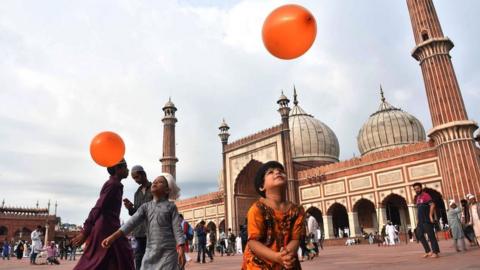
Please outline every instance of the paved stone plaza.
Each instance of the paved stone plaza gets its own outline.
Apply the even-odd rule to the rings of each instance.
[[[394,247],[381,247],[364,245],[348,247],[328,247],[322,251],[320,257],[302,264],[303,270],[323,269],[327,270],[334,269],[410,269],[454,270],[459,269],[480,269],[480,261],[478,260],[480,253],[480,249],[476,247],[471,249],[465,253],[459,253],[455,252],[451,245],[451,241],[441,241],[440,244],[442,252],[441,257],[437,259],[425,259],[421,258],[422,253],[420,245],[414,244],[402,245]],[[205,264],[190,263],[186,269],[199,270],[207,269],[236,270],[240,269],[241,260],[241,256],[235,256],[233,257],[216,257],[214,262]],[[0,260],[0,269],[5,270],[42,269],[47,269],[66,270],[73,269],[75,262],[63,261],[61,266],[50,266],[44,265],[30,266],[27,258],[20,261],[12,258],[9,262]]]

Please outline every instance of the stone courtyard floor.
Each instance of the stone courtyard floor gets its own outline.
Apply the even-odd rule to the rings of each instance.
[[[472,248],[465,253],[458,253],[454,250],[450,241],[441,241],[440,246],[442,251],[440,259],[425,259],[420,257],[423,255],[421,245],[414,243],[404,244],[394,247],[382,247],[363,245],[347,247],[338,246],[332,247],[326,247],[319,256],[312,261],[302,262],[302,270],[324,269],[328,270],[333,269],[386,269],[390,270],[395,269],[449,270],[462,269],[480,269],[480,248],[476,247]],[[241,261],[241,256],[227,257],[220,257],[216,256],[214,262],[205,264],[189,263],[185,269],[200,270],[207,269],[236,270],[240,269]],[[6,261],[0,260],[0,269],[11,270],[36,269],[45,269],[66,270],[72,269],[76,262],[70,261],[63,261],[61,266],[42,265],[30,266],[27,258],[20,261],[13,259]]]

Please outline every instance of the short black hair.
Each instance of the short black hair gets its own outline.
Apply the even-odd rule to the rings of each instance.
[[[184,219],[184,218],[183,214],[179,214],[179,217],[183,219]]]
[[[255,189],[259,195],[265,198],[266,196],[265,191],[263,191],[259,189],[263,188],[265,179],[264,178],[266,173],[268,169],[275,168],[279,169],[284,170],[284,169],[283,165],[276,161],[269,161],[261,166],[258,170],[255,177]]]
[[[417,182],[413,184],[412,187],[416,187],[417,186],[421,188],[422,188],[422,184],[418,182]]]
[[[115,167],[117,166],[111,166],[113,167],[108,167],[107,170],[109,174],[109,175],[113,176],[115,173]]]
[[[107,173],[108,171],[109,175],[113,176],[115,173],[117,167],[121,166],[126,164],[125,158],[124,160],[123,158],[120,162],[115,165],[112,166],[107,168]]]
[[[42,229],[42,226],[41,225],[37,225],[37,229]]]

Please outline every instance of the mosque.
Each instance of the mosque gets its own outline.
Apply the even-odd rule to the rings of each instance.
[[[219,126],[223,160],[218,191],[176,201],[180,211],[192,225],[204,219],[210,228],[217,230],[231,228],[235,233],[245,221],[247,211],[252,203],[259,197],[255,191],[253,182],[256,171],[265,161],[276,160],[285,165],[288,181],[288,199],[301,205],[316,218],[321,227],[326,239],[334,239],[339,229],[348,228],[351,236],[359,236],[362,230],[366,232],[378,231],[389,220],[400,226],[402,232],[416,225],[416,209],[413,202],[414,194],[411,184],[421,181],[432,196],[437,206],[437,218],[445,217],[445,202],[450,199],[458,201],[468,193],[480,195],[480,149],[476,144],[474,134],[478,127],[476,123],[468,118],[466,110],[449,52],[454,46],[453,42],[443,34],[432,0],[406,0],[416,43],[411,54],[419,63],[423,76],[433,128],[426,132],[421,122],[414,116],[389,103],[381,90],[379,108],[372,113],[358,133],[357,140],[361,157],[339,161],[340,146],[334,131],[324,123],[303,109],[295,91],[292,106],[289,99],[282,94],[277,102],[281,120],[279,124],[235,141],[229,143],[230,129],[225,121]],[[175,174],[175,165],[178,160],[175,154],[175,105],[170,101],[164,106],[164,152],[161,160],[163,171]]]

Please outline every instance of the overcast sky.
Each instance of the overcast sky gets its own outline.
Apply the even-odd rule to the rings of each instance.
[[[177,141],[177,181],[182,190],[182,198],[216,190],[221,163],[221,145],[218,136],[218,127],[223,116],[230,126],[233,140],[280,123],[276,102],[282,88],[290,98],[294,83],[298,89],[300,106],[331,127],[339,139],[342,161],[359,153],[356,141],[358,130],[379,105],[379,83],[383,85],[387,100],[417,117],[429,131],[431,124],[423,82],[418,64],[410,55],[414,42],[405,0],[377,0],[295,1],[310,10],[317,19],[318,31],[316,41],[308,53],[296,60],[285,61],[274,58],[264,49],[260,34],[263,21],[270,11],[288,1],[139,1],[135,0],[35,1],[1,1],[0,11],[0,200],[4,198],[7,205],[34,206],[38,199],[43,208],[49,199],[59,202],[58,214],[64,222],[81,224],[94,204],[102,185],[107,178],[106,170],[92,162],[89,153],[89,143],[94,135],[107,129],[120,133],[126,144],[126,158],[130,166],[141,163],[152,178],[161,171],[159,160],[162,152],[162,108],[170,95],[178,108]],[[470,119],[478,120],[480,112],[479,19],[480,2],[473,0],[437,0],[435,4],[444,32],[456,45],[451,53]],[[137,185],[129,178],[124,181],[124,195],[132,200]],[[122,210],[122,219],[128,218]]]

